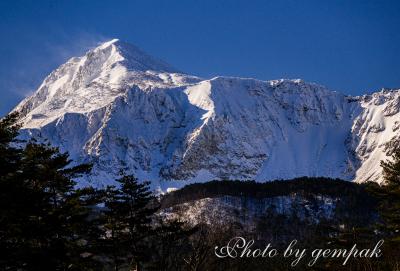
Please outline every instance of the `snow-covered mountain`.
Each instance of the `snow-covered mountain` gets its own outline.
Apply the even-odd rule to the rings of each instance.
[[[73,159],[79,162],[94,162],[93,174],[81,180],[81,185],[100,185],[109,183],[121,168],[134,173],[140,178],[153,180],[154,184],[164,187],[180,186],[191,181],[207,181],[213,179],[255,179],[260,181],[292,178],[300,176],[325,176],[361,182],[368,180],[381,181],[379,160],[387,158],[393,148],[400,140],[400,90],[386,90],[360,97],[349,97],[321,86],[299,80],[279,80],[265,81],[243,78],[219,77],[204,79],[182,73],[165,63],[150,56],[133,46],[117,40],[111,40],[90,51],[83,56],[72,58],[49,75],[35,93],[21,102],[14,110],[21,111],[24,135],[45,138],[65,151],[69,151]]]

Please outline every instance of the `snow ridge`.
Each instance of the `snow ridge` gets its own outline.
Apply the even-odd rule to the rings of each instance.
[[[302,176],[323,176],[363,182],[369,180],[381,182],[379,160],[386,159],[400,139],[400,90],[386,90],[360,97],[349,97],[316,84],[286,79],[266,81],[245,78],[217,77],[206,80],[179,72],[167,64],[148,55],[136,47],[117,40],[111,40],[88,52],[84,56],[72,58],[49,75],[35,93],[21,102],[14,110],[21,112],[24,131],[23,136],[35,136],[48,140],[70,154],[78,162],[93,162],[94,168],[93,173],[79,181],[81,186],[90,185],[100,186],[110,183],[121,168],[136,174],[140,178],[153,180],[154,187],[165,189],[197,181],[208,181],[212,179],[254,179],[261,181],[292,178]]]

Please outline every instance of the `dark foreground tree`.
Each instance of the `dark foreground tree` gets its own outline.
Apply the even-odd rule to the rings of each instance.
[[[114,270],[120,270],[121,268],[134,267],[145,261],[146,256],[144,253],[146,245],[144,239],[152,234],[151,222],[153,217],[158,209],[158,206],[150,206],[156,203],[156,199],[150,191],[147,183],[139,183],[133,175],[123,176],[117,180],[120,187],[110,186],[105,192],[105,211],[103,212],[104,226],[104,241],[102,247],[103,254],[110,256]]]
[[[165,251],[166,245],[170,250],[186,233],[183,229],[183,225],[175,221],[168,222],[163,220],[156,214],[159,210],[159,204],[158,199],[154,196],[150,190],[148,182],[140,183],[133,175],[123,175],[118,181],[119,187],[111,186],[106,189],[104,199],[105,205],[105,209],[102,216],[104,236],[101,251],[102,254],[109,258],[109,264],[113,270],[131,269],[140,270],[144,269],[149,270],[156,266],[160,267],[157,262],[166,262],[172,258],[170,253],[166,254]]]
[[[149,183],[141,183],[133,176],[123,176],[117,180],[118,187],[109,187],[105,190],[95,190],[91,188],[77,189],[74,179],[89,171],[91,167],[86,164],[72,166],[72,162],[67,153],[62,153],[56,148],[35,141],[23,142],[17,140],[19,128],[17,114],[12,114],[0,120],[0,270],[104,270],[108,267],[118,270],[122,268],[142,268],[157,270],[166,269],[166,263],[175,262],[175,254],[183,251],[176,249],[182,242],[182,238],[186,238],[190,232],[184,228],[182,223],[172,220],[163,220],[162,216],[158,215],[159,205],[158,199],[150,192]]]
[[[395,147],[390,160],[381,161],[381,166],[383,171],[384,182],[380,185],[373,183],[367,184],[367,187],[370,192],[378,201],[377,208],[379,219],[377,227],[374,233],[381,239],[384,239],[385,243],[384,245],[382,266],[386,267],[389,270],[398,270],[400,265],[399,256],[400,258],[400,145]]]
[[[90,165],[70,166],[71,162],[66,153],[60,153],[58,149],[32,141],[25,143],[19,147],[16,139],[18,135],[17,114],[11,114],[0,121],[0,234],[0,266],[6,270],[81,270],[85,267],[89,270],[92,262],[88,260],[89,251],[86,238],[92,231],[88,218],[92,205],[95,204],[92,189],[74,190],[75,182],[71,180],[90,170]]]
[[[363,259],[361,260],[351,259],[347,267],[351,270],[398,270],[400,263],[399,259],[400,255],[400,148],[396,148],[393,153],[391,160],[381,161],[383,173],[384,182],[380,185],[374,182],[365,183],[364,188],[373,196],[376,206],[377,218],[374,224],[370,226],[354,227],[347,227],[344,229],[336,229],[333,245],[343,248],[348,248],[355,244],[367,247],[371,247],[380,240],[384,240],[383,251],[382,255],[379,259],[371,260]]]
[[[383,221],[383,228],[387,236],[388,241],[394,243],[393,245],[397,245],[400,251],[400,145],[394,152],[392,156],[392,160],[382,161],[381,165],[383,169],[383,174],[385,183],[380,188],[375,190],[381,201],[379,208],[380,214]]]

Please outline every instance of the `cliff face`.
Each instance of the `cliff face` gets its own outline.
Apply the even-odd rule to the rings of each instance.
[[[80,180],[80,185],[91,185],[100,186],[111,182],[118,171],[122,168],[137,175],[141,179],[152,179],[155,187],[181,186],[191,181],[208,181],[212,179],[255,179],[260,181],[276,179],[286,179],[301,176],[323,176],[363,182],[367,180],[381,181],[379,161],[386,158],[400,138],[400,90],[384,91],[360,97],[349,97],[317,85],[299,80],[284,80],[262,81],[251,79],[220,77],[207,80],[181,73],[163,62],[147,55],[136,47],[113,39],[88,52],[85,56],[73,58],[50,74],[35,93],[20,103],[15,110],[22,112],[23,136],[41,137],[71,154],[72,158],[78,162],[91,162],[95,164],[92,174]],[[185,182],[163,182],[172,180]]]

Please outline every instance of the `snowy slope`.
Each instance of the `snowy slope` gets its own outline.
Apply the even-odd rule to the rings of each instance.
[[[388,159],[392,152],[395,146],[400,146],[400,90],[382,90],[371,95],[367,95],[360,98],[360,103],[362,110],[360,114],[355,118],[352,128],[352,138],[351,149],[354,150],[359,161],[355,180],[360,181],[370,180],[377,181],[381,181],[381,170],[379,161]]]
[[[382,91],[369,96],[349,97],[317,85],[299,80],[284,80],[262,81],[253,79],[218,77],[207,80],[181,73],[163,62],[147,55],[136,47],[113,39],[88,52],[85,56],[73,58],[50,74],[35,93],[20,103],[15,109],[23,113],[24,135],[45,138],[69,153],[77,161],[94,163],[93,173],[81,181],[80,185],[102,185],[112,182],[113,177],[122,167],[143,179],[151,179],[155,185],[163,188],[182,185],[192,181],[206,181],[217,178],[269,180],[302,176],[326,176],[361,182],[368,180],[380,181],[379,160],[384,159],[399,139],[400,133],[400,91]]]

